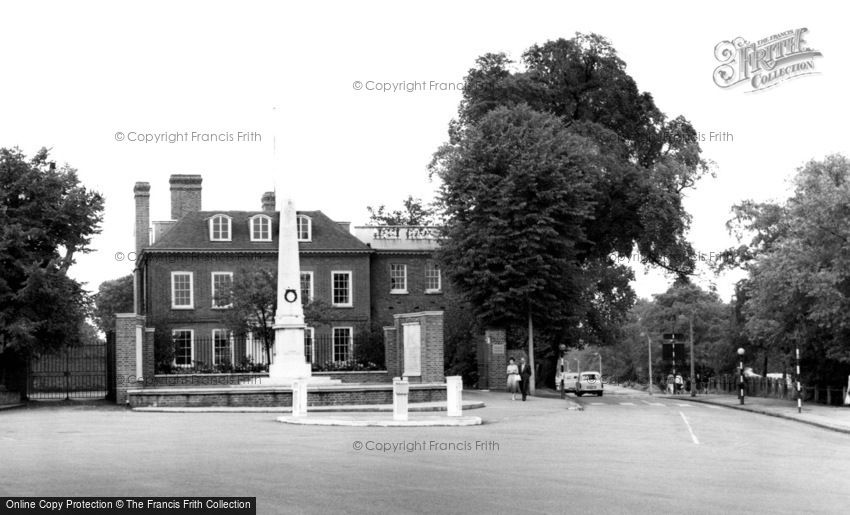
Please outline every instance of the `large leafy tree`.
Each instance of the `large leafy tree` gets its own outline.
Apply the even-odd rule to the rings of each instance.
[[[89,252],[91,237],[99,232],[104,199],[99,193],[86,189],[79,181],[75,170],[67,165],[57,170],[46,149],[42,149],[29,160],[18,148],[8,149],[0,149],[0,352],[8,350],[25,354],[48,352],[62,346],[78,344],[85,339],[84,322],[90,311],[90,301],[82,286],[67,274],[77,254]]]
[[[94,311],[94,320],[99,330],[105,333],[115,330],[115,313],[125,313],[133,311],[133,275],[131,274],[120,278],[106,281],[100,284],[97,292],[94,297],[95,306]]]
[[[689,340],[692,327],[693,331],[694,359],[696,372],[703,376],[726,372],[734,366],[735,355],[732,327],[733,307],[721,301],[716,292],[704,290],[692,283],[681,281],[675,284],[664,293],[656,295],[642,317],[643,328],[654,341],[661,341],[663,333],[679,333]],[[686,373],[689,365],[690,350],[688,348],[684,356],[677,356],[677,369]]]
[[[811,161],[799,169],[794,181],[794,193],[787,201],[780,203],[766,203],[742,202],[733,209],[735,216],[729,225],[732,232],[743,238],[750,237],[749,243],[729,251],[730,261],[742,266],[749,272],[749,277],[739,286],[745,299],[742,308],[747,338],[758,346],[788,357],[797,345],[801,347],[804,375],[813,381],[843,382],[850,371],[850,296],[850,160],[841,155],[831,155],[821,161]]]
[[[437,151],[430,171],[442,180],[440,200],[446,219],[442,256],[448,276],[458,285],[483,322],[518,325],[532,318],[545,333],[567,335],[571,344],[580,336],[603,343],[611,342],[635,297],[628,283],[633,277],[629,268],[615,264],[617,257],[639,252],[643,260],[686,278],[694,270],[694,253],[685,236],[691,219],[682,206],[683,193],[709,170],[696,141],[696,132],[685,118],[668,119],[655,105],[651,95],[640,92],[611,45],[599,35],[580,35],[530,47],[517,68],[504,54],[484,54],[467,76],[458,118],[450,123],[449,142]],[[562,338],[553,337],[552,346]]]

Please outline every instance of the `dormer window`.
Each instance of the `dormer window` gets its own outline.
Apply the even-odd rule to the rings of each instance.
[[[299,215],[297,218],[297,237],[298,241],[311,241],[311,219],[304,215]]]
[[[210,241],[231,241],[231,219],[229,216],[221,214],[213,216],[210,220]]]
[[[272,226],[271,218],[265,215],[255,215],[249,219],[250,229],[250,241],[271,241],[272,239],[271,224]]]

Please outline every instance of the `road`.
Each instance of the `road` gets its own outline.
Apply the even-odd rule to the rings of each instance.
[[[603,398],[583,397],[584,411],[569,411],[558,398],[531,398],[528,402],[514,401],[502,393],[465,392],[465,399],[485,401],[489,407],[474,412],[485,420],[483,426],[451,428],[356,428],[293,426],[276,423],[272,414],[185,414],[135,413],[117,407],[48,405],[0,412],[0,495],[257,496],[260,513],[638,513],[836,513],[849,504],[850,436],[761,415],[626,392],[616,394],[610,389]]]

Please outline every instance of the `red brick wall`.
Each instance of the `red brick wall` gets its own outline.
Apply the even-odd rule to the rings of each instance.
[[[149,324],[164,327],[169,331],[176,328],[195,329],[195,338],[210,338],[212,329],[222,328],[223,310],[212,308],[212,272],[234,272],[234,277],[242,269],[255,270],[261,267],[273,270],[276,266],[276,254],[197,254],[189,256],[177,255],[149,254],[146,263],[146,279],[147,297],[145,301]],[[314,297],[331,303],[331,271],[351,271],[353,287],[353,308],[331,308],[329,315],[332,321],[325,327],[316,328],[316,335],[331,334],[331,326],[353,326],[356,333],[369,327],[370,285],[369,255],[365,254],[337,255],[303,254],[300,263],[302,271],[313,271]],[[193,272],[194,309],[171,309],[171,271],[184,271]]]
[[[156,389],[149,389],[130,396],[130,406],[135,407],[155,406],[160,407],[190,407],[213,406],[242,407],[291,407],[291,390],[271,388],[254,390],[226,389],[210,390],[205,393],[193,392],[189,389],[185,392],[165,393]],[[383,389],[339,391],[308,391],[308,406],[392,404],[392,387]],[[408,399],[410,403],[446,401],[446,388],[430,388],[425,386],[419,388],[411,387]]]
[[[372,319],[382,326],[393,325],[393,316],[397,314],[427,311],[445,311],[447,307],[447,295],[451,295],[450,288],[444,274],[442,280],[442,293],[425,293],[426,285],[425,271],[426,263],[433,261],[431,254],[427,252],[413,253],[391,253],[382,252],[373,254],[371,265],[372,287]],[[407,294],[390,294],[390,268],[390,264],[407,264]]]

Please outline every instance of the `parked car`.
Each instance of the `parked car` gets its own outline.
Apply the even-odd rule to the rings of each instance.
[[[574,372],[566,372],[563,374],[564,384],[564,388],[566,392],[576,392],[576,384],[578,380],[579,374]],[[555,387],[556,391],[560,391],[561,379],[561,375],[559,371],[555,377]]]
[[[595,394],[601,397],[603,394],[604,387],[599,373],[594,371],[586,371],[580,373],[576,386],[575,394],[580,397],[585,394]]]

